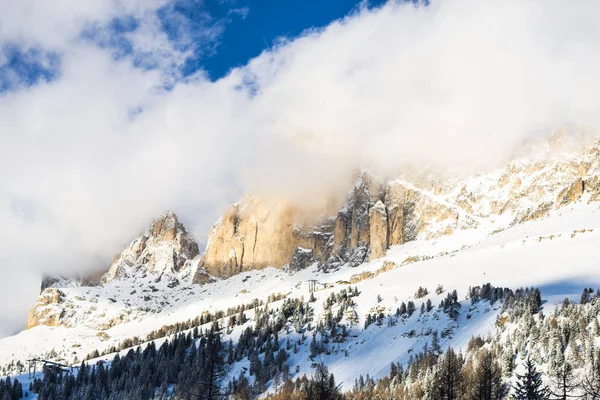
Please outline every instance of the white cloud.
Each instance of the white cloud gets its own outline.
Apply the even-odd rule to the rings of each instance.
[[[31,47],[39,46],[54,49],[63,49],[70,44],[72,40],[80,34],[83,26],[90,21],[105,23],[116,17],[126,15],[141,17],[151,11],[156,10],[168,2],[165,0],[89,0],[85,1],[73,0],[63,0],[59,2],[50,2],[43,0],[25,0],[17,2],[2,0],[0,4],[0,38],[4,41],[15,41]]]
[[[406,162],[436,162],[449,165],[500,161],[526,137],[570,123],[597,129],[600,58],[600,29],[595,20],[600,5],[593,1],[573,3],[553,0],[508,0],[500,3],[471,0],[434,1],[428,9],[391,3],[380,10],[362,10],[324,29],[278,45],[217,82],[209,82],[201,74],[176,85],[170,92],[159,89],[163,81],[162,70],[148,71],[132,67],[130,58],[114,60],[107,50],[76,38],[88,20],[108,21],[119,14],[150,15],[160,2],[113,2],[105,0],[61,2],[59,11],[42,1],[25,1],[26,8],[0,0],[0,38],[62,51],[61,76],[57,80],[0,96],[0,267],[7,279],[0,285],[0,326],[24,324],[26,311],[36,294],[38,283],[24,277],[41,272],[106,266],[113,254],[167,207],[183,211],[186,222],[201,240],[224,206],[248,190],[258,188],[282,195],[315,194],[331,188],[349,170],[361,165],[388,174]],[[169,63],[182,57],[155,27],[137,32],[136,47],[164,54]],[[132,110],[144,110],[132,118]],[[20,288],[9,283],[23,281]]]
[[[597,33],[591,8],[598,6],[567,6],[562,2],[508,1],[496,6],[475,0],[434,2],[429,10],[390,5],[378,12],[364,12],[278,49],[253,61],[248,69],[255,75],[256,86],[264,88],[258,101],[260,110],[276,110],[270,129],[291,136],[310,138],[315,150],[338,155],[342,145],[363,164],[397,164],[398,159],[455,162],[477,162],[481,160],[501,159],[528,133],[566,123],[596,123],[594,95],[598,88],[595,69],[599,62]]]

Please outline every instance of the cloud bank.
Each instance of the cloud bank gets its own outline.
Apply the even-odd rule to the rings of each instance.
[[[60,10],[36,0],[17,2],[0,0],[0,41],[60,54],[60,67],[54,79],[30,85],[15,80],[14,89],[0,94],[0,267],[3,277],[0,290],[0,336],[24,325],[28,308],[38,292],[38,277],[43,271],[62,272],[107,267],[113,255],[165,209],[176,209],[200,241],[226,205],[253,189],[283,196],[326,193],[354,168],[361,167],[389,175],[406,163],[434,163],[444,166],[482,166],[501,162],[525,139],[567,125],[595,131],[599,125],[600,28],[596,20],[600,7],[594,0],[571,3],[555,0],[507,0],[499,3],[470,0],[432,1],[428,7],[392,2],[379,9],[362,9],[324,28],[286,39],[215,83],[201,73],[182,79],[176,72],[190,48],[167,37],[155,15],[169,3],[107,0],[61,2]],[[118,31],[131,48],[123,53],[102,38],[107,26],[122,16],[135,16],[136,29]],[[202,35],[208,44],[217,39],[220,27],[207,23]]]

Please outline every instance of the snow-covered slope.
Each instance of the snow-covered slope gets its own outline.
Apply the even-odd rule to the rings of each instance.
[[[190,284],[197,269],[198,246],[179,221],[174,213],[170,212],[156,219],[147,232],[132,241],[124,251],[116,257],[107,272],[90,284],[89,279],[60,277],[44,279],[43,290],[36,304],[31,308],[27,324],[28,328],[40,325],[75,327],[81,324],[99,329],[104,329],[131,319],[158,312],[170,302],[163,300],[167,291],[182,284]],[[105,289],[104,285],[115,282],[111,287]]]
[[[331,294],[347,288],[346,282],[353,282],[360,294],[354,298],[357,320],[350,331],[354,339],[341,346],[337,354],[323,356],[338,378],[348,386],[359,373],[380,376],[386,372],[391,361],[406,361],[412,351],[420,349],[428,338],[417,333],[430,329],[440,330],[452,322],[443,315],[439,317],[416,314],[408,320],[393,327],[372,326],[363,331],[364,319],[377,306],[389,314],[403,301],[414,300],[418,309],[429,297],[436,306],[448,290],[456,289],[463,300],[469,287],[489,282],[496,286],[520,287],[534,285],[541,288],[543,297],[551,303],[560,301],[566,296],[579,296],[583,287],[600,285],[600,262],[596,251],[600,237],[600,210],[597,204],[581,202],[552,212],[548,217],[527,222],[493,234],[482,228],[462,231],[433,240],[418,240],[391,249],[385,257],[362,265],[354,269],[343,269],[330,273],[319,272],[315,266],[292,275],[283,270],[271,269],[250,272],[204,286],[180,285],[166,298],[159,293],[166,288],[166,283],[153,284],[158,290],[152,301],[154,311],[149,310],[142,318],[132,312],[131,320],[112,327],[98,326],[99,321],[94,318],[86,319],[90,306],[109,317],[116,303],[144,304],[144,287],[125,282],[113,281],[101,287],[81,287],[65,290],[74,307],[84,309],[82,321],[72,328],[39,326],[0,341],[0,359],[6,362],[56,352],[56,358],[71,363],[76,357],[80,360],[95,350],[103,351],[135,336],[143,337],[152,330],[196,317],[207,311],[214,312],[250,302],[255,298],[266,300],[270,294],[285,293],[288,298],[309,298],[308,279],[316,279],[325,288],[315,292],[314,312],[316,321],[323,312],[322,303]],[[496,317],[495,310],[477,309],[469,320],[462,313],[452,336],[445,343],[463,347],[473,334],[490,332]],[[299,372],[311,373],[307,347],[296,354],[290,365],[300,365]],[[414,295],[419,286],[427,287],[431,294],[440,283],[445,289],[444,293],[415,300]],[[347,369],[346,349],[348,354],[361,368]],[[141,290],[139,297],[131,294],[134,290]],[[414,329],[417,335],[407,334]],[[395,351],[387,350],[391,344]],[[379,272],[385,264],[385,272]]]
[[[243,329],[255,323],[256,305],[269,301],[269,309],[277,310],[287,298],[309,301],[311,285],[316,284],[315,301],[309,304],[313,311],[313,325],[326,320],[328,314],[337,310],[324,307],[327,297],[354,286],[359,291],[341,322],[347,327],[348,340],[333,345],[315,361],[307,339],[291,327],[279,338],[300,344],[298,350],[290,356],[289,364],[294,374],[311,373],[312,362],[323,360],[347,389],[359,374],[379,377],[387,373],[391,362],[405,362],[431,340],[432,332],[444,332],[442,346],[464,347],[473,335],[493,332],[499,308],[482,303],[472,307],[465,297],[470,287],[488,282],[501,287],[539,286],[547,309],[566,297],[577,298],[584,287],[600,287],[600,259],[597,255],[600,232],[599,174],[600,170],[599,147],[597,143],[583,150],[515,160],[499,171],[466,177],[445,179],[432,175],[407,173],[379,187],[384,188],[375,195],[374,185],[356,182],[345,207],[338,213],[325,242],[319,242],[329,257],[303,259],[302,268],[277,265],[281,268],[241,269],[227,280],[207,276],[197,246],[173,213],[162,217],[146,232],[117,257],[99,285],[91,286],[56,281],[44,291],[32,311],[30,329],[0,341],[0,367],[35,356],[49,357],[70,364],[84,359],[94,351],[111,354],[117,348],[145,341],[151,332],[179,324],[179,329],[190,329],[195,318],[222,313],[221,327],[228,324],[227,309],[252,304],[244,311],[249,321],[226,331],[225,339],[237,340]],[[463,306],[456,321],[436,307],[422,314],[418,311],[428,299],[435,307],[454,289]],[[414,301],[417,311],[410,317],[365,327],[365,321],[373,315],[393,315],[402,302]],[[380,258],[371,257],[374,243],[387,252]],[[429,294],[419,299],[414,296],[419,287],[427,287]],[[198,270],[208,277],[200,285],[196,279]],[[245,237],[234,229],[237,245]],[[302,248],[303,253],[315,255],[315,248]],[[401,229],[390,231],[390,225],[401,222]],[[339,254],[350,249],[348,258]],[[15,372],[14,365],[4,371]],[[356,254],[363,254],[358,263]]]

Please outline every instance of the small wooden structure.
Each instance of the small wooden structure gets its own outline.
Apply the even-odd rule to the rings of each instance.
[[[42,372],[45,374],[53,374],[57,375],[61,373],[73,373],[73,367],[65,364],[63,364],[48,360],[44,360],[39,358],[35,358],[27,360],[29,365],[28,366],[29,378],[35,377],[37,370],[37,365],[38,363],[42,364]]]

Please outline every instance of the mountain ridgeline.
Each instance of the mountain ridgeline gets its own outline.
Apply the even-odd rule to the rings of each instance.
[[[269,203],[255,195],[247,195],[227,210],[210,230],[205,251],[200,253],[198,245],[172,211],[160,216],[144,234],[133,240],[105,271],[86,277],[46,277],[42,284],[42,293],[29,314],[28,328],[39,325],[68,325],[69,316],[77,314],[77,310],[64,307],[62,288],[82,286],[106,285],[112,282],[136,282],[145,285],[144,293],[155,286],[162,291],[184,285],[203,285],[253,270],[260,270],[268,267],[285,268],[292,273],[311,267],[327,272],[356,266],[384,256],[390,247],[419,239],[432,239],[466,229],[486,227],[491,233],[525,221],[543,217],[553,210],[577,201],[597,201],[600,195],[600,146],[598,142],[573,150],[568,137],[557,136],[543,146],[543,156],[515,158],[502,169],[491,172],[457,176],[444,172],[425,171],[407,168],[392,179],[380,180],[365,172],[359,174],[348,192],[344,204],[337,212],[324,212],[307,219],[305,210],[286,202]],[[120,322],[124,317],[120,315],[107,322],[109,327]],[[152,290],[142,297],[147,303],[152,296]]]

